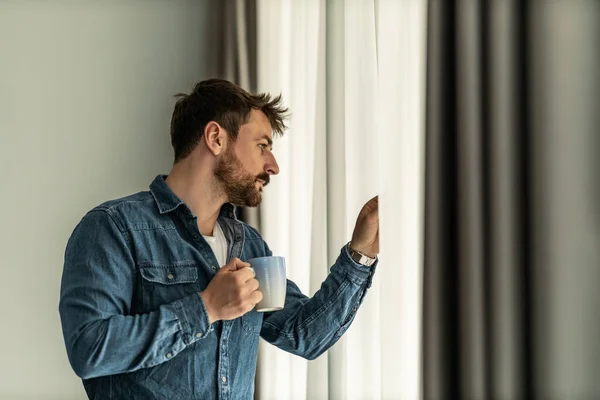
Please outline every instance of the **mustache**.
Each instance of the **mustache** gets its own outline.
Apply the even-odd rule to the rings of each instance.
[[[266,173],[262,173],[256,176],[257,180],[261,180],[264,181],[264,185],[262,186],[266,186],[269,184],[270,180],[270,175]]]

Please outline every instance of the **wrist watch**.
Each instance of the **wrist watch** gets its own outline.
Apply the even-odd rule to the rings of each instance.
[[[377,258],[372,258],[360,252],[355,250],[350,247],[350,242],[348,245],[348,250],[351,257],[354,261],[362,265],[370,267],[371,266],[375,263],[376,259]]]

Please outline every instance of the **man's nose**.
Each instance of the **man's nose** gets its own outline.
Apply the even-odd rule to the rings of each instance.
[[[274,156],[272,156],[268,161],[265,166],[265,172],[266,172],[270,175],[277,175],[279,172],[279,167],[277,162]]]

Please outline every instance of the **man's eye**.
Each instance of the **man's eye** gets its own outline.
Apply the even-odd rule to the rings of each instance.
[[[266,144],[259,144],[258,147],[262,150],[260,151],[264,152],[267,146]]]

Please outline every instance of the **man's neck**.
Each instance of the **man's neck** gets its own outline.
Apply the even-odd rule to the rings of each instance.
[[[174,165],[166,180],[166,182],[173,192],[187,204],[197,218],[198,227],[202,235],[211,236],[222,206],[226,202],[224,196],[217,192],[213,181],[211,171],[203,169],[184,161]]]

